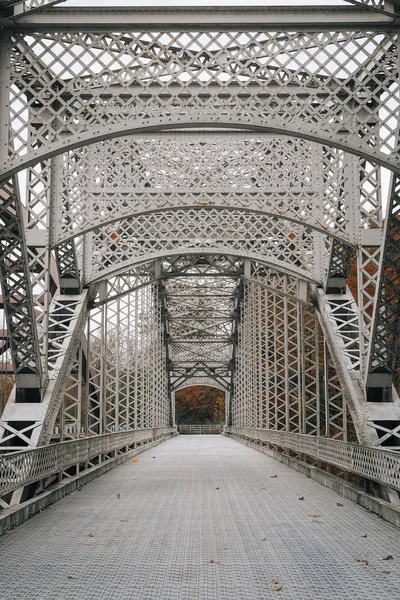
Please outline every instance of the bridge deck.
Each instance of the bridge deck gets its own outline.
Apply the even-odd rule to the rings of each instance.
[[[221,436],[184,436],[169,441],[138,456],[138,462],[127,462],[44,511],[2,538],[0,553],[0,598],[18,600],[129,600],[212,600],[317,599],[364,600],[398,598],[400,586],[400,537],[397,529],[317,483],[256,451]]]

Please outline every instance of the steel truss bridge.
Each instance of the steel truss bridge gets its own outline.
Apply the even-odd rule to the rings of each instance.
[[[350,473],[386,502],[399,504],[399,456],[394,452],[400,445],[399,356],[400,317],[399,0],[350,0],[336,6],[241,8],[67,8],[58,0],[0,0],[0,272],[5,323],[2,333],[2,373],[12,375],[15,383],[0,421],[1,506],[5,511],[38,495],[52,483],[136,452],[139,444],[152,444],[175,434],[174,392],[195,384],[216,387],[226,394],[226,434],[337,474]]]

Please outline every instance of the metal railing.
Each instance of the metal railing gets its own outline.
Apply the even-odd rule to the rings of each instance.
[[[344,470],[400,491],[400,453],[367,446],[363,446],[309,435],[259,429],[227,426],[224,433],[235,435],[255,441],[265,442],[306,455]]]
[[[31,483],[44,479],[75,465],[84,463],[97,456],[109,453],[127,446],[168,436],[176,432],[176,427],[162,427],[161,428],[134,430],[108,434],[53,444],[46,446],[0,456],[0,497]]]
[[[223,426],[218,424],[204,425],[206,424],[194,424],[192,425],[179,425],[179,433],[188,435],[193,434],[203,435],[208,434],[221,434],[222,432]]]

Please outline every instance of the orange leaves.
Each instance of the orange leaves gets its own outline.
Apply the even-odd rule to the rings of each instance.
[[[279,582],[276,578],[272,578],[271,582],[274,587],[271,588],[273,592],[274,591],[281,591],[283,586],[279,584]]]
[[[175,403],[176,401],[176,419],[179,424],[197,424],[220,423],[224,421],[225,415],[225,401],[224,394],[219,390],[206,386],[193,386],[176,392]]]
[[[323,522],[318,519],[321,516],[318,514],[309,514],[308,517],[312,518],[312,522],[315,523],[321,523]]]

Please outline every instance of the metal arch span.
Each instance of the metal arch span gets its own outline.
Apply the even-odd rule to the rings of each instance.
[[[292,129],[270,121],[264,125],[260,125],[258,120],[249,118],[241,120],[233,117],[229,119],[218,117],[204,119],[198,116],[193,116],[190,120],[173,116],[165,119],[165,122],[155,119],[150,121],[148,125],[143,125],[143,120],[133,120],[117,125],[91,129],[87,132],[72,137],[61,142],[55,142],[39,150],[34,150],[20,158],[3,164],[0,174],[0,184],[23,170],[67,152],[101,142],[135,134],[143,135],[183,129],[219,129],[247,131],[256,134],[274,134],[280,136],[294,137],[341,150],[353,154],[358,157],[386,168],[399,176],[400,168],[397,157],[371,150],[365,143],[352,144],[347,136],[331,135],[321,135],[321,131],[312,127]]]
[[[228,391],[222,385],[210,378],[205,377],[203,378],[199,377],[195,377],[190,380],[188,380],[184,383],[180,384],[176,387],[174,391],[176,392],[189,387],[198,386],[202,386],[214,388],[224,392]]]
[[[292,276],[290,285],[284,290],[282,284],[282,278],[284,274],[275,269],[250,260],[250,268],[245,277],[244,272],[244,261],[242,257],[236,257],[228,255],[180,255],[162,257],[148,263],[143,263],[119,275],[113,276],[101,281],[99,285],[99,291],[94,302],[94,307],[99,307],[105,303],[114,301],[128,293],[132,293],[150,283],[165,281],[172,278],[194,278],[208,275],[217,279],[227,277],[235,279],[241,279],[255,282],[262,287],[283,296],[294,298],[299,302],[307,305],[311,305],[307,300],[307,282]]]
[[[145,262],[165,255],[204,254],[226,254],[247,257],[287,273],[295,274],[302,279],[322,282],[324,268],[327,269],[329,245],[324,251],[325,236],[308,228],[306,224],[294,224],[274,216],[270,217],[245,212],[202,207],[191,210],[164,211],[122,220],[89,233],[85,237],[86,252],[83,265],[83,279],[86,284],[103,279],[119,272],[125,271],[140,262]],[[319,263],[313,260],[317,254],[321,254]]]
[[[96,232],[102,227],[109,229],[118,229],[118,222],[128,220],[132,221],[136,218],[149,215],[166,213],[167,214],[176,211],[183,211],[187,210],[189,214],[197,210],[202,211],[209,209],[214,212],[218,210],[223,211],[236,211],[244,214],[255,215],[253,221],[257,220],[261,217],[265,217],[277,221],[286,221],[291,224],[312,230],[331,240],[335,240],[340,243],[350,248],[356,249],[357,243],[349,239],[350,235],[354,235],[352,230],[349,235],[342,231],[330,230],[322,225],[319,219],[315,223],[284,216],[278,212],[272,212],[238,205],[238,206],[227,207],[225,203],[215,204],[205,207],[203,203],[199,202],[198,204],[192,204],[175,206],[169,206],[165,208],[156,208],[142,209],[112,218],[110,217],[101,224],[94,222],[85,229],[81,231],[74,231],[71,236],[61,239],[57,245],[52,246],[56,250],[60,247],[85,234],[92,232]],[[129,204],[134,204],[133,200],[129,200]],[[318,216],[313,215],[317,220]]]
[[[329,236],[336,236],[346,242],[355,243],[356,237],[349,210],[356,197],[361,183],[351,174],[354,157],[300,140],[272,136],[250,136],[241,134],[217,135],[206,132],[202,134],[135,136],[110,140],[78,152],[71,152],[56,162],[52,176],[55,180],[53,212],[56,229],[52,243],[58,244],[101,226],[142,214],[166,210],[202,207],[245,210],[308,225]],[[291,178],[286,177],[290,169]]]

